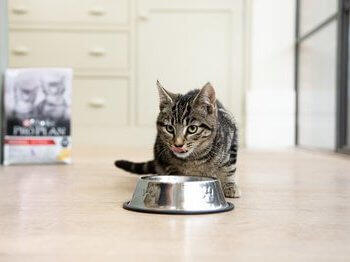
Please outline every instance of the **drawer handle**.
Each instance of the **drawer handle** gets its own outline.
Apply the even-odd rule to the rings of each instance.
[[[149,20],[149,15],[147,11],[140,11],[138,15],[138,17],[139,19],[144,21]]]
[[[89,11],[89,14],[95,16],[103,16],[106,12],[103,8],[97,7],[93,7],[95,8],[91,8]]]
[[[14,55],[22,55],[24,56],[28,54],[29,53],[29,49],[28,48],[24,46],[22,46],[14,48],[12,52],[13,52]]]
[[[90,55],[93,56],[104,56],[106,52],[107,51],[103,48],[94,48],[95,49],[91,49],[89,52]]]
[[[13,13],[16,14],[20,15],[28,13],[28,9],[26,7],[22,6],[16,6],[18,7],[13,7],[12,10]]]
[[[90,100],[88,104],[89,104],[90,107],[96,108],[100,108],[105,107],[106,104],[104,99],[102,98],[94,98]]]

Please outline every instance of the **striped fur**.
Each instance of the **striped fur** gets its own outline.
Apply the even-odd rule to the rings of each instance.
[[[154,161],[151,161],[139,163],[132,162],[124,160],[119,160],[115,161],[115,166],[130,172],[137,174],[156,174],[154,163]]]
[[[237,185],[236,176],[236,169],[238,145],[238,139],[237,128],[234,119],[231,115],[215,97],[215,92],[213,87],[208,83],[200,90],[193,90],[184,95],[178,94],[174,94],[166,90],[157,82],[160,100],[160,111],[157,120],[157,136],[154,148],[154,160],[144,163],[134,163],[122,160],[115,162],[116,166],[130,172],[139,174],[154,173],[162,175],[189,175],[217,177],[221,182],[226,197],[240,197],[240,192]],[[174,151],[175,145],[180,145],[182,152]],[[196,132],[189,132],[192,130]]]

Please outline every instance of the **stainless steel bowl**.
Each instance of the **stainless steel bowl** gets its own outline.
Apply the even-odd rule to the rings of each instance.
[[[138,181],[131,201],[124,203],[123,208],[130,210],[144,212],[180,214],[188,214],[211,213],[228,211],[234,208],[233,204],[229,202],[226,202],[220,183],[217,179],[208,177],[186,176],[142,176]]]

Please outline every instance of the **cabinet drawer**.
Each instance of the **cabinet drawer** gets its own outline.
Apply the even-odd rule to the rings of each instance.
[[[127,24],[128,20],[129,8],[128,9],[129,0],[86,0],[82,1],[70,0],[9,0],[9,17],[10,23],[57,23],[63,23],[112,24]]]
[[[72,105],[73,119],[73,126],[84,126],[107,127],[127,126],[128,114],[128,79],[75,79],[73,82],[73,101]]]
[[[11,67],[72,67],[77,70],[82,69],[107,69],[124,70],[128,68],[128,34],[125,32],[117,32],[113,33],[99,32],[90,33],[84,32],[63,32],[49,31],[44,33],[39,31],[11,31],[9,38],[9,44],[10,48],[9,63]]]

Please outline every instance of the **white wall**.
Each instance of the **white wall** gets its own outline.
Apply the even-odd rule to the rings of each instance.
[[[294,145],[295,121],[295,103],[294,80],[294,48],[295,24],[295,0],[251,0],[251,41],[250,68],[249,83],[246,94],[246,145],[250,148],[271,148],[288,147]]]
[[[7,0],[0,0],[0,99],[1,97],[2,92],[3,78],[3,71],[4,73],[6,66],[7,68],[7,56],[8,58],[7,49],[7,40],[8,42],[7,34],[7,30],[8,26],[7,21]],[[0,100],[0,130],[2,126],[1,124],[2,120],[1,118],[2,116],[1,112],[2,108],[2,99],[1,99]],[[1,164],[2,145],[2,141],[0,138],[0,162]]]

